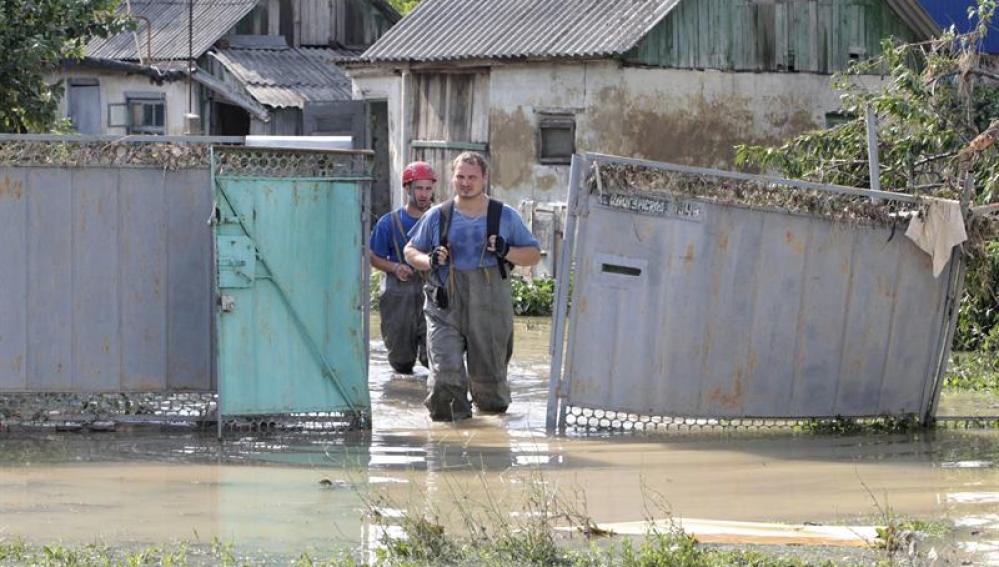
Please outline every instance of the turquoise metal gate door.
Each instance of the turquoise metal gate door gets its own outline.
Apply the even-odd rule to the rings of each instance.
[[[216,207],[214,222],[217,285],[216,330],[220,423],[238,418],[266,418],[274,416],[304,421],[349,421],[354,427],[369,424],[370,404],[367,381],[367,326],[365,314],[364,225],[370,158],[367,152],[341,152],[215,147],[211,158]]]

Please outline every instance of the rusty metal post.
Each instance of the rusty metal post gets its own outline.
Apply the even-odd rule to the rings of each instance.
[[[560,402],[563,397],[561,386],[562,363],[565,346],[566,319],[570,289],[571,269],[574,239],[577,219],[575,203],[579,196],[583,175],[584,159],[577,154],[573,154],[571,163],[569,183],[567,220],[557,268],[554,327],[550,346],[551,364],[546,422],[546,431],[552,434],[559,425],[560,417],[563,413]]]
[[[927,425],[931,423],[934,417],[945,377],[957,324],[966,270],[962,248],[958,246],[952,251],[946,299],[947,305],[945,312],[947,317],[943,331],[944,339],[933,382],[933,390],[923,416],[923,423]],[[963,219],[967,220],[974,191],[974,185],[973,176],[967,172],[960,201]]]
[[[878,146],[877,121],[877,114],[869,103],[866,108],[866,122],[869,165],[870,189],[873,191],[880,191],[880,170]],[[881,199],[872,198],[872,202],[877,203]]]

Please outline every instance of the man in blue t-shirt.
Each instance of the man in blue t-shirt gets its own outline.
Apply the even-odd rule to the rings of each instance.
[[[454,198],[430,209],[409,233],[410,239],[404,250],[407,262],[419,271],[428,272],[425,312],[427,321],[431,376],[428,381],[429,393],[426,403],[433,421],[454,421],[472,416],[468,391],[479,412],[505,412],[511,400],[507,377],[507,366],[513,351],[513,315],[511,286],[505,272],[509,265],[531,266],[540,260],[540,246],[515,210],[489,198],[484,192],[487,181],[487,165],[483,155],[465,151],[452,162]]]
[[[381,318],[381,333],[388,352],[388,362],[397,373],[411,374],[418,358],[424,366],[428,366],[426,350],[426,327],[423,311],[423,277],[404,261],[403,249],[407,242],[409,232],[432,203],[436,175],[431,166],[424,162],[413,162],[404,169],[402,177],[405,202],[403,206],[382,216],[376,224],[370,240],[370,264],[385,273],[379,298],[379,306]]]

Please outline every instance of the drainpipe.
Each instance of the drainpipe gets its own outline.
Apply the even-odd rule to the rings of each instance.
[[[144,65],[151,65],[153,61],[151,46],[151,33],[152,35],[151,21],[148,17],[140,15],[135,15],[134,18],[142,21],[145,23],[147,32],[147,56]],[[137,53],[139,53],[139,47],[138,38],[136,34],[136,41]],[[140,57],[140,64],[144,64],[141,60],[141,54]]]

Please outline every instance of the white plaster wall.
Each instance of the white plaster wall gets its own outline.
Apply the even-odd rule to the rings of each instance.
[[[537,122],[543,111],[567,111],[576,114],[576,151],[590,151],[710,167],[731,168],[736,143],[776,144],[809,129],[824,127],[826,113],[839,109],[839,95],[831,89],[829,75],[788,73],[740,73],[624,67],[613,61],[565,63],[521,63],[492,66],[490,81],[489,151],[492,164],[491,185],[496,196],[514,205],[527,198],[541,202],[565,200],[568,180],[568,165],[540,165],[537,158]],[[366,69],[353,72],[355,99],[388,99],[393,192],[393,203],[398,202],[400,191],[399,175],[405,164],[403,121],[403,75],[390,69]]]
[[[67,79],[74,78],[90,78],[99,80],[101,119],[104,135],[126,135],[126,128],[108,128],[108,103],[125,103],[125,92],[164,93],[166,102],[165,125],[167,135],[185,135],[184,117],[188,108],[188,90],[186,81],[164,82],[161,86],[144,76],[137,75],[127,76],[121,74],[103,73],[97,70],[73,70],[63,71],[57,78]],[[199,86],[195,85],[194,95],[195,112],[200,114],[198,106],[201,95]],[[61,116],[66,117],[68,108],[66,96],[60,102],[59,111]],[[65,91],[68,95],[68,83]]]
[[[375,70],[348,71],[353,81],[353,99],[358,100],[387,100],[389,131],[389,155],[392,207],[401,206],[402,197],[401,173],[406,164],[407,155],[404,149],[403,137],[407,134],[402,131],[403,119],[402,89],[403,81],[402,76],[391,71]]]
[[[809,129],[825,126],[825,113],[839,109],[839,96],[830,87],[830,76],[809,74],[740,73],[623,67],[613,61],[582,63],[540,63],[505,65],[492,68],[491,80],[490,153],[494,166],[493,185],[501,199],[514,203],[526,198],[544,202],[565,200],[569,166],[548,166],[537,163],[536,133],[538,113],[547,110],[573,111],[577,117],[575,149],[727,169],[732,166],[732,147],[739,143],[777,143]],[[527,135],[515,135],[522,129]]]

